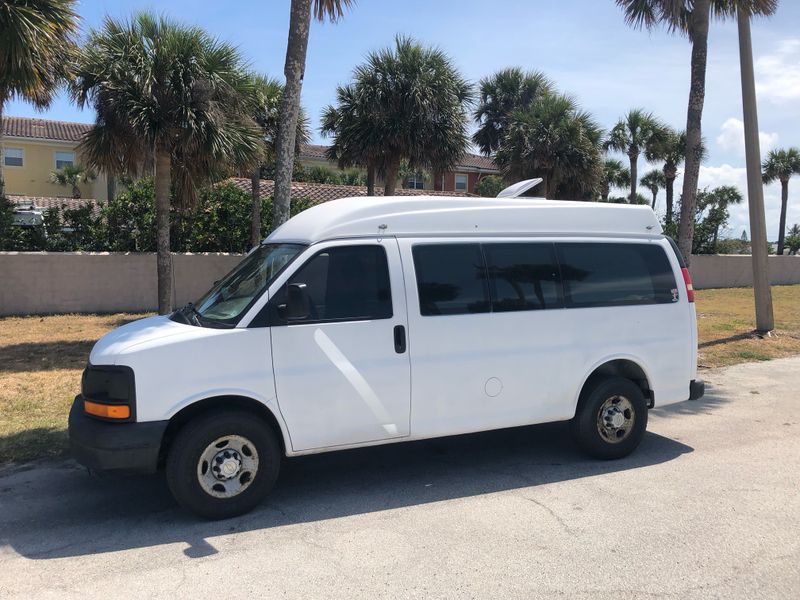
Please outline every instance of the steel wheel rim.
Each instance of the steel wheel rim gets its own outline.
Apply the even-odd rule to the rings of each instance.
[[[200,455],[197,466],[197,476],[201,487],[205,492],[213,497],[223,499],[235,497],[242,493],[252,484],[258,471],[259,459],[255,445],[247,438],[237,435],[228,435],[218,438],[210,443]]]
[[[597,426],[598,432],[603,440],[612,444],[620,443],[629,437],[633,429],[636,419],[636,414],[633,404],[626,396],[614,395],[606,399],[599,408],[597,419]]]

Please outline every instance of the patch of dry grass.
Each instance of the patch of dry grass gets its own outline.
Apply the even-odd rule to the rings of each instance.
[[[63,455],[67,449],[66,422],[68,412],[74,397],[80,390],[80,377],[94,342],[108,331],[143,315],[116,314],[112,315],[66,315],[39,317],[13,317],[0,319],[0,463]]]
[[[800,285],[774,286],[772,290],[776,330],[768,337],[762,338],[754,334],[755,320],[753,293],[752,288],[741,288],[702,290],[696,292],[696,306],[698,319],[699,347],[698,366],[711,368],[746,362],[766,360],[800,354]]]
[[[68,315],[0,318],[0,463],[64,455],[67,448],[66,425],[69,408],[80,387],[80,377],[93,343],[109,330],[146,315],[115,314],[111,315]],[[754,327],[752,288],[697,291],[697,307],[700,344],[699,364],[704,367],[715,367],[800,354],[800,285],[773,287],[776,328],[774,336],[762,339],[751,334]]]

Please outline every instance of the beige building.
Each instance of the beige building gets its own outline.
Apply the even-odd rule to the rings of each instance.
[[[1,157],[7,195],[59,198],[72,198],[72,190],[70,186],[62,186],[49,181],[53,172],[68,165],[81,164],[81,159],[77,146],[91,126],[87,124],[22,117],[3,117],[2,157]],[[107,200],[107,183],[104,175],[99,174],[94,181],[80,186],[81,197],[102,200]]]

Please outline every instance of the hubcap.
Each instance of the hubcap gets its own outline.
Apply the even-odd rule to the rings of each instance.
[[[221,437],[209,444],[201,454],[197,467],[198,481],[205,492],[212,496],[219,498],[229,498],[240,494],[252,483],[258,470],[259,458],[254,445],[249,439],[236,435]]]
[[[636,415],[632,404],[629,399],[623,396],[616,395],[608,398],[602,404],[598,413],[597,422],[597,428],[599,433],[604,440],[610,443],[618,443],[626,439],[630,434],[634,426]]]

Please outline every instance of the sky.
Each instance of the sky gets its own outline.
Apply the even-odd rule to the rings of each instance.
[[[325,143],[316,129],[322,109],[335,100],[335,86],[349,82],[354,67],[370,52],[390,45],[398,33],[446,50],[465,77],[475,82],[505,67],[516,66],[545,72],[562,91],[570,94],[608,130],[630,108],[643,107],[679,130],[685,128],[691,46],[686,38],[662,31],[639,31],[626,26],[621,12],[613,0],[504,0],[492,2],[473,0],[359,0],[338,23],[312,24],[302,100],[314,128],[314,142]],[[101,25],[105,14],[122,19],[137,11],[154,11],[188,24],[199,25],[220,38],[236,43],[254,70],[282,79],[289,19],[289,0],[237,0],[233,2],[198,0],[147,1],[131,0],[85,0],[78,2],[84,33]],[[762,157],[771,149],[800,146],[800,1],[782,0],[775,17],[754,20],[752,26]],[[736,185],[746,197],[746,182],[737,31],[735,21],[711,23],[703,130],[710,154],[701,168],[700,186]],[[93,112],[81,111],[62,94],[44,114],[17,100],[6,107],[6,114],[92,122]],[[776,240],[780,207],[780,185],[774,184],[764,188],[769,240]],[[739,237],[748,224],[746,203],[732,208],[727,235]],[[791,183],[787,225],[800,222],[800,177]],[[640,175],[653,167],[639,162]],[[661,191],[656,205],[663,210],[664,195]],[[676,196],[681,184],[680,176],[676,184]]]

